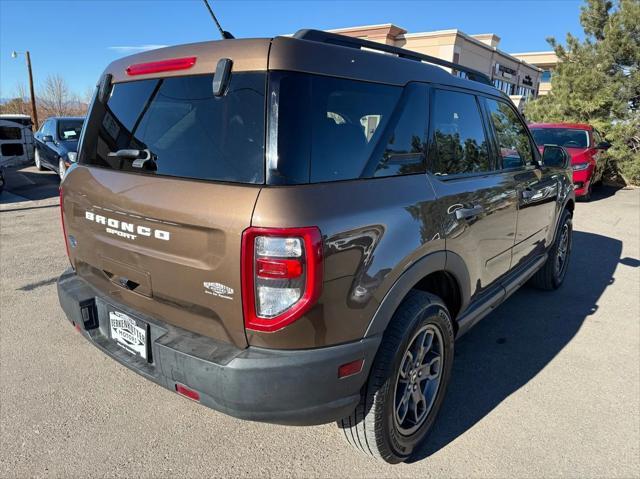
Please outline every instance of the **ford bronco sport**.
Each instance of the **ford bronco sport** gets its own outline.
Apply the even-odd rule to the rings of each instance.
[[[570,256],[574,195],[566,151],[549,145],[541,156],[520,114],[482,73],[396,47],[305,29],[292,37],[214,41],[160,49],[114,61],[101,77],[80,142],[77,164],[70,168],[60,190],[63,230],[71,268],[60,276],[57,289],[63,310],[81,334],[106,354],[152,381],[212,408],[243,419],[293,425],[310,425],[336,421],[350,443],[375,457],[394,463],[407,459],[433,425],[451,375],[455,340],[529,279],[545,290],[561,286]]]

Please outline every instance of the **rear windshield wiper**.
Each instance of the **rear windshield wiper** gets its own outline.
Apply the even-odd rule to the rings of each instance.
[[[114,152],[109,152],[108,156],[112,158],[117,158],[123,160],[134,160],[132,163],[132,167],[154,171],[158,169],[156,164],[157,156],[148,149],[122,149]]]

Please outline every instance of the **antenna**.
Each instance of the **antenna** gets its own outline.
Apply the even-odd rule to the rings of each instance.
[[[232,34],[227,31],[223,30],[212,9],[210,5],[209,4],[208,0],[203,0],[204,3],[211,16],[217,27],[223,39],[233,39],[235,38]]]

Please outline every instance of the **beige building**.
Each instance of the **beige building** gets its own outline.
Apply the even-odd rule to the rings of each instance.
[[[396,46],[439,58],[477,70],[489,76],[496,87],[511,96],[515,103],[520,106],[528,99],[537,96],[543,70],[512,55],[505,53],[498,48],[500,37],[492,33],[473,35],[469,35],[457,29],[416,33],[410,33],[394,24],[382,24],[330,30],[333,32]]]
[[[545,95],[551,90],[551,73],[556,67],[559,61],[557,55],[552,51],[544,51],[542,52],[516,53],[511,55],[530,64],[534,65],[542,70],[541,81],[540,80],[539,93],[541,95]]]

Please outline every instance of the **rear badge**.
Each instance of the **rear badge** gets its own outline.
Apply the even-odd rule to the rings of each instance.
[[[89,211],[85,211],[85,219],[106,226],[105,231],[110,234],[116,235],[125,239],[134,240],[139,236],[146,237],[152,237],[159,240],[170,241],[170,233],[166,231],[115,219]],[[127,213],[119,213],[125,215]]]
[[[213,295],[221,298],[228,299],[233,299],[234,289],[220,283],[214,282],[202,282],[205,289],[205,294]]]

